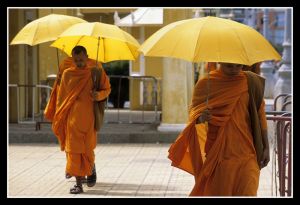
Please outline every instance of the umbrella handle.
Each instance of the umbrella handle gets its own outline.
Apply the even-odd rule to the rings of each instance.
[[[208,109],[208,105],[209,95],[210,82],[208,81],[210,81],[209,77],[209,73],[210,69],[208,65],[207,68],[207,73],[208,77],[207,84],[207,90],[206,105],[206,109]],[[208,131],[208,121],[205,121],[205,126],[207,133]]]
[[[98,56],[99,48],[100,40],[100,36],[98,36],[98,43],[97,50],[96,63],[96,68],[98,68]]]
[[[58,73],[59,71],[59,61],[58,48],[56,48],[57,61],[58,65]]]
[[[93,82],[94,86],[93,90],[96,91],[96,75],[97,74],[93,75]]]
[[[210,69],[208,65],[207,68],[207,78],[208,76],[207,85],[207,92],[206,103],[206,107],[208,110],[208,106],[209,94],[210,83],[209,80],[210,82],[209,75],[209,71]]]

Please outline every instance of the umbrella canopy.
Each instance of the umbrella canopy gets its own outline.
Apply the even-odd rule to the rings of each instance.
[[[128,33],[118,27],[114,25],[96,22],[91,23],[80,23],[73,26],[64,31],[59,37],[51,46],[58,48],[62,50],[70,56],[73,48],[77,45],[84,46],[87,50],[89,58],[100,61],[104,63],[117,60],[135,60],[139,54],[138,49],[140,45],[135,38]]]
[[[150,56],[173,57],[182,59],[193,62],[224,62],[248,65],[267,60],[280,60],[281,58],[279,54],[261,34],[252,28],[243,24],[231,20],[209,16],[208,17],[196,18],[179,21],[170,24],[160,29],[146,40],[141,46],[139,50],[143,52],[145,56]]]
[[[31,46],[50,41],[57,39],[60,34],[69,27],[75,24],[85,22],[87,22],[84,20],[76,17],[64,15],[55,14],[51,14],[33,21],[29,23],[22,29],[19,32],[12,41],[10,45],[19,44],[27,44]]]

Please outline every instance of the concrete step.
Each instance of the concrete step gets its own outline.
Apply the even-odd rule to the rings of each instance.
[[[174,142],[177,137],[179,133],[175,132],[161,132],[157,131],[158,124],[140,124],[110,123],[106,123],[101,130],[97,134],[97,139],[98,143],[170,143]],[[40,130],[36,131],[35,128],[35,124],[9,124],[9,143],[58,143],[57,139],[51,129],[51,124],[42,124]]]

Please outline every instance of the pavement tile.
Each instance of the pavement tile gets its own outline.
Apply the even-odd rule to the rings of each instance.
[[[187,197],[194,185],[194,180],[193,176],[181,170],[171,166],[166,154],[171,144],[99,144],[95,150],[96,158],[97,182],[94,187],[88,187],[84,184],[84,193],[79,195],[73,195],[69,194],[69,190],[75,183],[75,178],[67,179],[64,178],[65,163],[65,153],[60,151],[57,144],[46,144],[11,144],[8,148],[8,197],[64,197],[71,198],[86,197],[91,198],[114,197],[171,197]],[[271,162],[261,173],[258,197],[272,197],[272,189]]]

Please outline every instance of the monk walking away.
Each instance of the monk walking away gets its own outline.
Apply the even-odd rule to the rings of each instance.
[[[99,82],[100,91],[95,91],[91,71],[94,66],[89,66],[88,61],[88,57],[86,49],[82,46],[75,46],[72,51],[72,57],[73,63],[70,63],[70,67],[64,70],[61,77],[60,84],[56,92],[57,92],[55,107],[48,106],[48,113],[51,118],[51,112],[54,112],[52,122],[52,129],[59,141],[61,150],[65,151],[67,160],[66,169],[67,175],[76,177],[76,184],[70,190],[71,194],[83,193],[82,180],[87,175],[87,186],[94,186],[96,182],[95,157],[94,150],[96,147],[97,141],[95,125],[94,104],[95,101],[101,101],[106,99],[111,91],[109,79],[101,67],[101,79]]]
[[[270,159],[269,150],[269,144],[267,136],[267,123],[265,114],[264,91],[264,79],[253,72],[249,71],[242,71],[243,65],[227,63],[220,63],[218,68],[210,73],[209,77],[204,77],[198,81],[195,86],[191,105],[189,109],[189,121],[185,129],[181,132],[176,140],[171,146],[169,150],[169,158],[174,166],[188,172],[194,176],[195,180],[195,184],[189,196],[256,196],[258,190],[260,170],[267,165]],[[207,105],[206,99],[208,89],[209,91],[209,100]],[[209,89],[207,85],[209,79]]]

